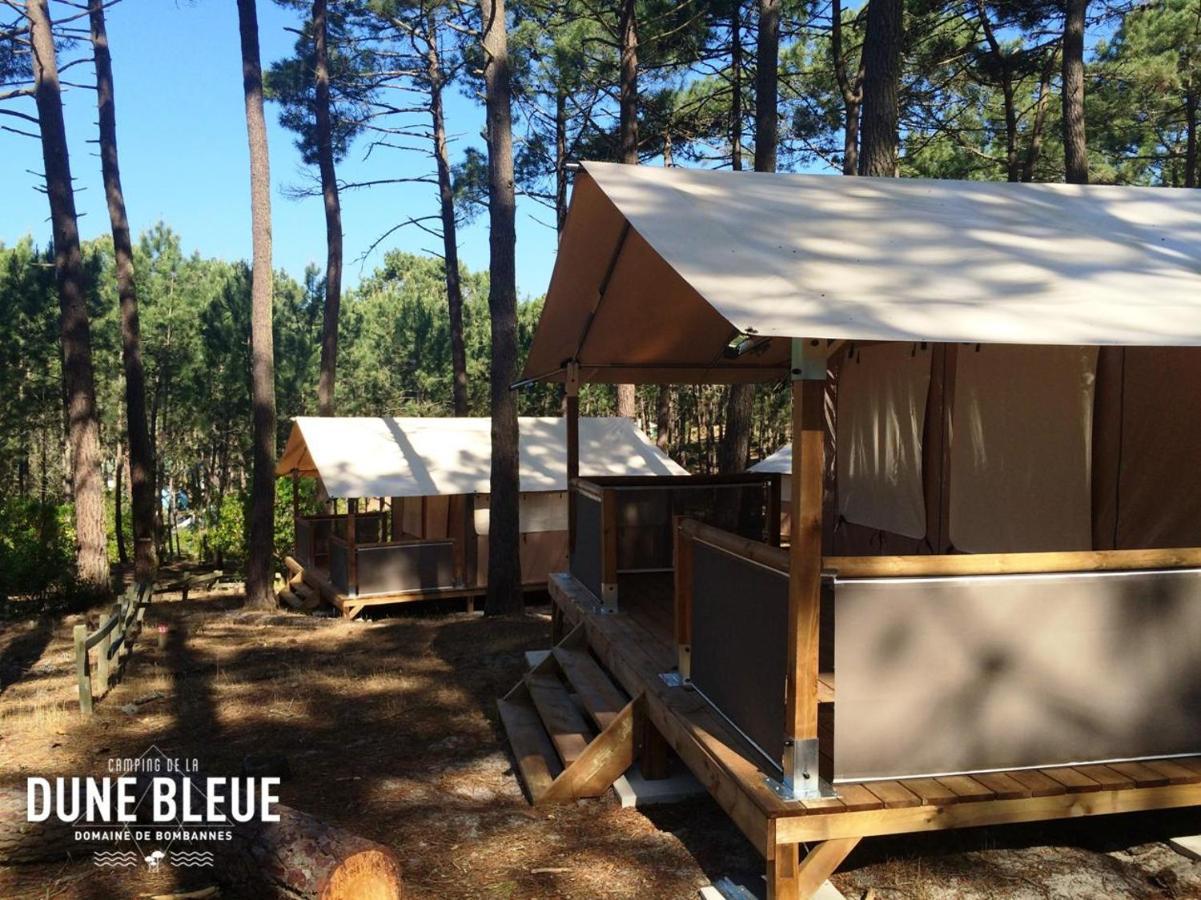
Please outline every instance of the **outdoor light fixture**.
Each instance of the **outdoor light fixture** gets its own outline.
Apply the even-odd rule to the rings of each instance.
[[[738,334],[723,349],[723,358],[732,360],[740,358],[748,353],[755,352],[760,352],[767,346],[768,338],[755,338],[746,334]]]

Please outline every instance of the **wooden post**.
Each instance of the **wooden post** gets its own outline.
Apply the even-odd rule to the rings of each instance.
[[[99,692],[102,697],[107,692],[111,683],[110,658],[110,650],[112,642],[112,631],[102,637],[97,647],[97,674],[99,682]],[[115,604],[112,609],[110,615],[116,616],[121,614],[122,604]]]
[[[567,364],[566,397],[566,443],[567,465],[569,557],[575,548],[576,534],[576,481],[579,476],[579,368],[578,363],[572,362]]]
[[[819,632],[822,556],[822,503],[824,475],[824,408],[826,353],[819,340],[792,339],[791,396],[792,457],[787,666],[785,691],[786,705],[783,765],[785,785],[798,797],[819,797],[818,698]]]
[[[781,477],[779,473],[771,473],[767,486],[766,521],[767,532],[767,541],[770,545],[778,547],[780,543],[782,519],[781,514]]]
[[[299,547],[297,525],[299,518],[299,477],[297,468],[292,468],[291,473],[292,497],[292,509],[294,536],[294,553],[300,558],[309,558],[305,555],[302,555]]]
[[[478,570],[478,538],[475,528],[475,494],[469,494],[465,496],[464,511],[464,561],[466,576],[466,585],[470,587],[478,586],[477,582]]]
[[[691,636],[693,580],[693,543],[691,537],[683,533],[680,528],[683,517],[673,516],[673,524],[675,609],[675,638],[677,649],[677,667],[680,677],[690,681],[691,673]]]
[[[93,712],[93,703],[87,644],[87,625],[81,623],[74,627],[73,634],[77,682],[80,708],[82,713],[89,715]]]
[[[349,499],[347,507],[347,580],[349,593],[353,596],[358,596],[358,575],[356,537],[356,527],[357,499]]]
[[[618,546],[619,540],[618,499],[616,490],[610,488],[602,489],[601,512],[602,527],[601,532],[601,602],[605,612],[618,612]]]

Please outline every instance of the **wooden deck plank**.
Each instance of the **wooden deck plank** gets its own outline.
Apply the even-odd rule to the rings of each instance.
[[[1132,780],[1137,787],[1156,787],[1168,784],[1168,778],[1164,775],[1147,764],[1135,762],[1126,762],[1124,763],[1112,763],[1108,766],[1119,774]]]
[[[1031,790],[1011,775],[1006,773],[980,773],[972,776],[975,780],[994,793],[997,799],[1015,799],[1031,796]]]
[[[600,731],[607,728],[628,702],[628,698],[618,689],[586,650],[563,647],[556,647],[553,651],[553,656],[576,693],[589,716]]]
[[[498,700],[499,711],[519,771],[532,801],[536,802],[548,790],[561,769],[560,765],[536,711],[527,696],[523,699]]]
[[[1008,773],[1014,779],[1020,783],[1029,791],[1031,796],[1039,797],[1044,796],[1052,796],[1066,792],[1066,786],[1037,770],[1019,770]]]
[[[960,775],[938,777],[937,780],[957,795],[961,801],[974,801],[995,799],[994,792],[972,777]]]
[[[1070,793],[1089,792],[1101,790],[1101,784],[1095,779],[1075,767],[1064,766],[1062,767],[1052,767],[1038,770],[1043,774],[1060,784]]]
[[[1145,763],[1149,768],[1167,777],[1169,784],[1186,784],[1201,781],[1201,770],[1190,767],[1175,760],[1155,760]]]
[[[880,798],[862,784],[848,784],[835,786],[835,790],[845,809],[852,810],[872,809],[881,808],[884,804]],[[808,800],[805,804],[808,808]]]
[[[959,802],[961,798],[953,791],[935,778],[920,778],[916,779],[905,779],[902,784],[921,799],[924,805],[936,805]]]
[[[921,805],[922,801],[920,797],[908,789],[903,783],[896,781],[875,781],[864,785],[868,790],[882,801],[887,808],[898,808]]]
[[[1073,767],[1076,771],[1085,775],[1097,782],[1103,790],[1117,790],[1132,789],[1135,785],[1133,780],[1104,765],[1092,764]]]
[[[587,724],[562,683],[556,676],[547,674],[533,674],[526,677],[525,682],[534,705],[565,768],[570,765],[584,752],[592,737]]]

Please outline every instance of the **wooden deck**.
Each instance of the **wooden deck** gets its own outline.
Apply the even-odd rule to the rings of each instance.
[[[1201,758],[1195,757],[1148,762],[1071,766],[974,775],[836,784],[837,798],[806,801],[786,801],[768,787],[769,772],[758,753],[695,691],[667,684],[660,676],[677,665],[672,636],[672,602],[669,576],[622,583],[618,613],[603,613],[596,598],[566,572],[549,577],[550,596],[567,626],[583,625],[590,649],[631,697],[643,696],[649,720],[766,859],[769,897],[794,898],[808,896],[838,867],[862,837],[1201,805]],[[819,695],[824,703],[835,701],[834,678],[822,675]],[[812,845],[801,860],[799,844]]]
[[[303,568],[302,576],[305,584],[318,593],[322,600],[340,611],[345,618],[353,619],[367,606],[391,605],[425,601],[462,599],[466,600],[467,612],[473,612],[475,600],[486,595],[486,586],[463,587],[447,586],[400,592],[388,592],[356,595],[352,596],[341,593],[330,579],[328,570],[311,566]],[[545,583],[524,583],[523,588],[526,592],[546,590]],[[294,560],[291,565],[301,568]]]

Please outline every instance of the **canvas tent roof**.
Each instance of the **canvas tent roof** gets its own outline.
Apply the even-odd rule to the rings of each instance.
[[[562,379],[565,362],[577,358],[584,381],[670,383],[772,380],[787,371],[789,338],[1037,344],[1201,346],[1201,192],[1183,189],[1000,183],[730,172],[587,163],[578,176],[552,279],[524,379]],[[734,360],[723,351],[739,335],[750,335],[749,351]]]
[[[302,476],[318,476],[330,498],[425,496],[489,492],[491,458],[490,418],[354,417],[297,417],[276,470],[277,475],[289,475],[295,468]],[[580,418],[580,470],[582,476],[635,475],[687,475],[686,471],[663,453],[627,418]],[[566,436],[564,419],[556,417],[520,417],[520,475],[522,492],[566,490]]]
[[[773,453],[749,467],[748,471],[756,473],[792,475],[792,445],[788,442]]]

